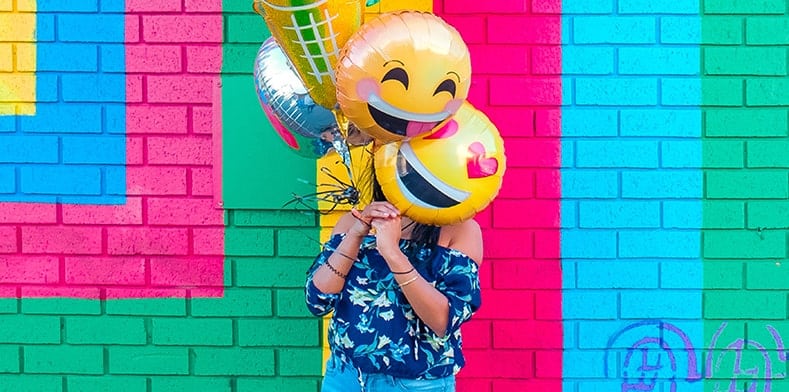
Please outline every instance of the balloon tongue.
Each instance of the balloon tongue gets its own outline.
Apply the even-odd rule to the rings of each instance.
[[[407,125],[406,132],[406,137],[412,137],[429,131],[434,128],[438,124],[435,122],[423,122],[409,121]]]

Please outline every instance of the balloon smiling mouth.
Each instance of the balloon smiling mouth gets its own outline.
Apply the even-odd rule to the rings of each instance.
[[[436,209],[453,207],[468,199],[471,193],[454,188],[442,181],[429,171],[416,156],[408,142],[401,144],[397,157],[397,181],[400,189],[405,197],[419,207]]]
[[[451,113],[444,111],[432,114],[424,114],[408,112],[397,108],[384,101],[375,94],[370,94],[368,101],[368,109],[371,116],[378,126],[393,134],[406,137],[412,137],[429,131],[451,116]]]

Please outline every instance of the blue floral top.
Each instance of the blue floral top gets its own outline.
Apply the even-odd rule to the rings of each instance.
[[[375,248],[374,236],[368,236],[363,240],[357,261],[348,273],[344,289],[338,294],[324,294],[316,288],[312,281],[313,274],[328,258],[345,236],[339,233],[328,241],[308,272],[306,287],[306,302],[311,312],[318,317],[334,311],[328,337],[331,353],[365,373],[383,373],[395,377],[415,379],[433,379],[449,376],[458,372],[465,363],[462,353],[460,325],[471,317],[481,304],[477,264],[462,252],[437,245],[432,251],[409,240],[401,240],[400,246],[420,275],[448,298],[450,310],[445,336],[441,338],[421,322],[401,291],[385,261]]]

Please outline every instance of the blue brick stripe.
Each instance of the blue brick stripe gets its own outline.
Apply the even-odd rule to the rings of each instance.
[[[37,0],[36,51],[36,114],[27,116],[0,116],[0,202],[64,203],[85,204],[120,204],[125,202],[126,126],[126,87],[124,38],[125,32],[125,2],[121,0]]]
[[[562,219],[563,311],[565,344],[563,376],[566,390],[581,392],[624,390],[629,381],[623,376],[641,364],[640,354],[629,363],[626,356],[646,337],[661,336],[679,357],[686,342],[702,346],[701,301],[702,274],[700,254],[701,200],[702,195],[701,148],[700,16],[697,0],[564,0],[564,15],[562,147]],[[676,373],[678,390],[700,391],[703,384],[684,380],[691,358],[677,358],[677,365],[686,369]],[[649,361],[659,359],[659,344],[651,343]],[[668,358],[664,355],[659,376],[667,378]],[[655,389],[669,391],[670,380]],[[664,321],[640,324],[653,318]]]
[[[5,194],[14,193],[16,188],[16,178],[14,168],[8,165],[0,165],[0,194]]]

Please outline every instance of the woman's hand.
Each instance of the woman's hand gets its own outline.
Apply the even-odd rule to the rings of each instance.
[[[400,242],[402,229],[400,215],[390,218],[374,218],[371,223],[376,232],[376,246],[380,254],[389,261],[393,255],[400,253],[399,242]]]
[[[399,219],[399,211],[391,204],[387,202],[372,202],[361,211],[352,208],[351,213],[355,219],[355,221],[348,231],[348,234],[362,237],[368,234],[372,226],[373,219],[386,219],[398,217]]]

